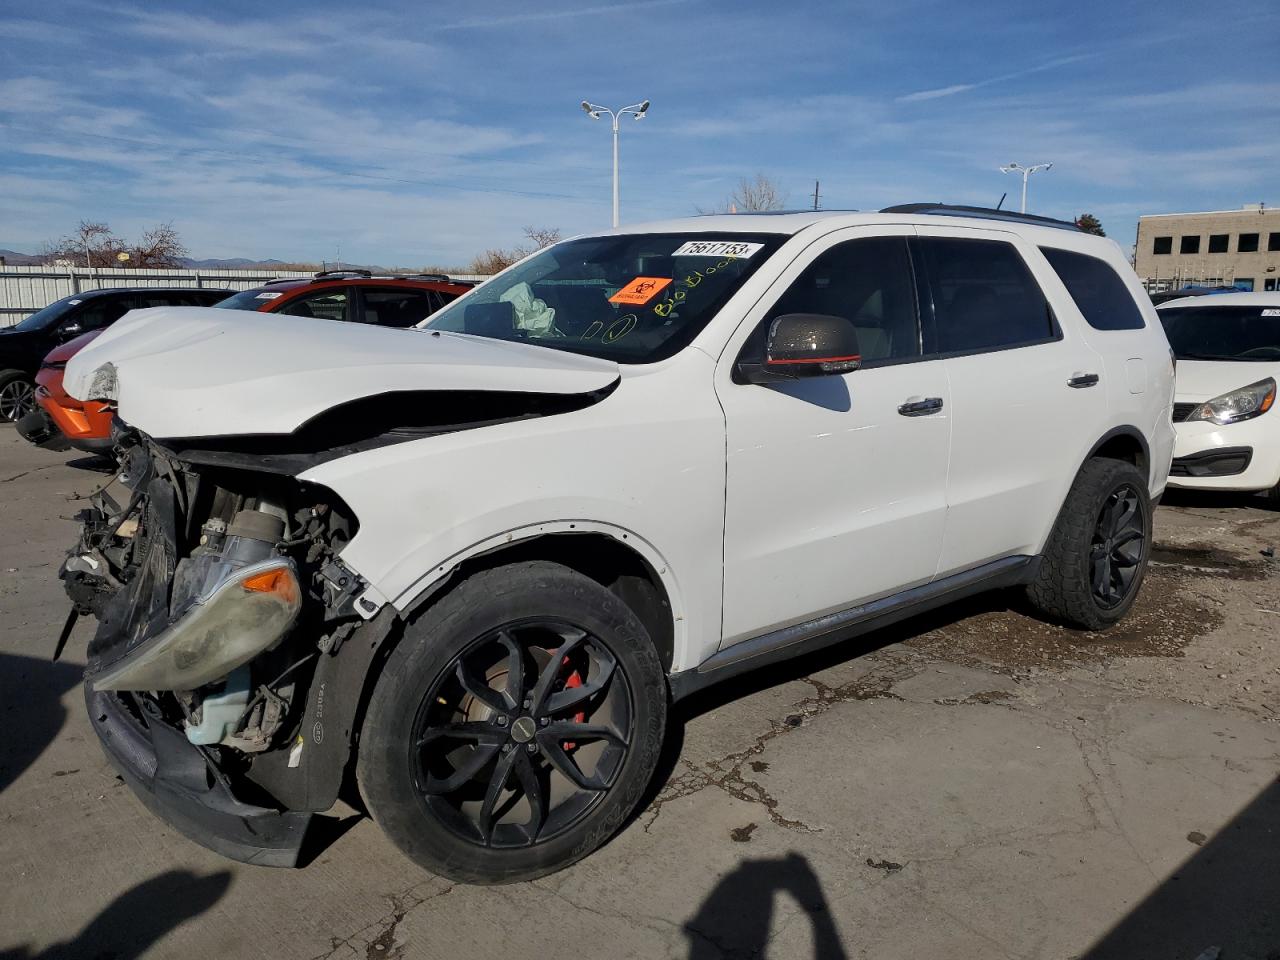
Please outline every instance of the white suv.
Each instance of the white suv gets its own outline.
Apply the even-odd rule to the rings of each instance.
[[[155,812],[201,843],[244,861],[292,865],[309,817],[333,804],[350,770],[375,821],[419,864],[450,877],[486,883],[529,878],[560,868],[600,846],[634,811],[655,772],[671,702],[714,682],[988,588],[1022,585],[1047,616],[1090,630],[1114,624],[1132,605],[1147,565],[1153,504],[1164,488],[1173,447],[1171,352],[1155,313],[1116,245],[1052,220],[915,204],[872,214],[821,213],[712,217],[659,223],[560,242],[486,282],[412,331],[202,309],[137,310],[80,353],[66,370],[72,395],[117,402],[122,481],[92,510],[62,572],[77,611],[99,617],[85,683],[91,719],[116,767]]]
[[[1280,292],[1241,293],[1182,298],[1162,304],[1158,312],[1178,361],[1174,414],[1177,438],[1169,482],[1170,486],[1198,489],[1236,491],[1267,491],[1273,500],[1280,500],[1280,416],[1263,417],[1275,404],[1280,368]]]

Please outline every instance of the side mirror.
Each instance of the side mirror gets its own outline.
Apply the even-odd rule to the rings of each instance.
[[[849,373],[859,368],[861,359],[856,330],[851,321],[844,317],[831,315],[794,313],[782,315],[773,320],[769,328],[763,360],[741,359],[736,367],[737,379],[749,383],[766,383]]]
[[[68,339],[75,337],[84,332],[83,326],[77,322],[71,322],[62,325],[59,329],[59,333],[63,338]]]

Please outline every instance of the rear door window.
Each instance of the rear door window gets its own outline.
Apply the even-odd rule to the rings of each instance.
[[[365,323],[396,328],[407,328],[420,323],[443,305],[438,294],[431,290],[407,288],[366,288],[361,290],[363,302],[363,319]]]
[[[276,312],[291,315],[341,321],[352,320],[350,289],[343,287],[312,292],[292,299]]]
[[[1094,328],[1100,330],[1128,330],[1145,328],[1144,319],[1127,286],[1110,265],[1097,257],[1057,248],[1041,247],[1040,249],[1061,280],[1087,322]]]
[[[941,237],[920,237],[919,244],[933,302],[935,351],[944,355],[1003,350],[1047,342],[1058,337],[1047,300],[1026,263],[1011,243],[993,240]]]

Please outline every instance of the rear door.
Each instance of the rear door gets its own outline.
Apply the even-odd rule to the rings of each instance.
[[[926,335],[933,351],[944,360],[951,391],[952,435],[947,486],[947,519],[938,572],[941,577],[1006,556],[1037,553],[1054,521],[1066,491],[1107,416],[1101,360],[1073,327],[1060,323],[1042,286],[1052,276],[1048,266],[1025,241],[1006,231],[919,226],[918,263],[925,277],[928,301]]]

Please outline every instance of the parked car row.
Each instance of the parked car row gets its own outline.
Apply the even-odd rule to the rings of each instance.
[[[415,325],[469,289],[473,284],[440,275],[375,276],[369,271],[324,271],[309,279],[294,278],[271,281],[261,287],[239,292],[208,289],[123,289],[94,291],[61,299],[8,331],[0,331],[0,419],[19,421],[19,431],[33,443],[67,443],[86,452],[103,453],[111,451],[111,408],[99,402],[83,402],[68,395],[62,386],[63,370],[72,357],[130,310],[167,306],[210,306],[403,328]]]
[[[1169,485],[1256,488],[1280,481],[1274,418],[1280,303],[1256,294],[1170,302],[1159,316],[1116,245],[1062,222],[998,211],[918,204],[878,212],[716,216],[651,224],[558,242],[432,313],[408,297],[405,282],[336,277],[246,292],[221,303],[272,313],[252,321],[184,307],[134,312],[74,352],[62,375],[65,395],[111,419],[109,440],[123,468],[90,509],[61,573],[76,614],[98,618],[85,675],[89,715],[113,765],[153,812],[199,843],[253,864],[294,865],[310,818],[351,789],[406,856],[439,875],[486,884],[539,877],[591,853],[629,820],[655,776],[671,704],[725,678],[788,659],[986,589],[1020,588],[1044,617],[1091,632],[1115,625],[1136,602],[1149,558],[1154,507]]]

